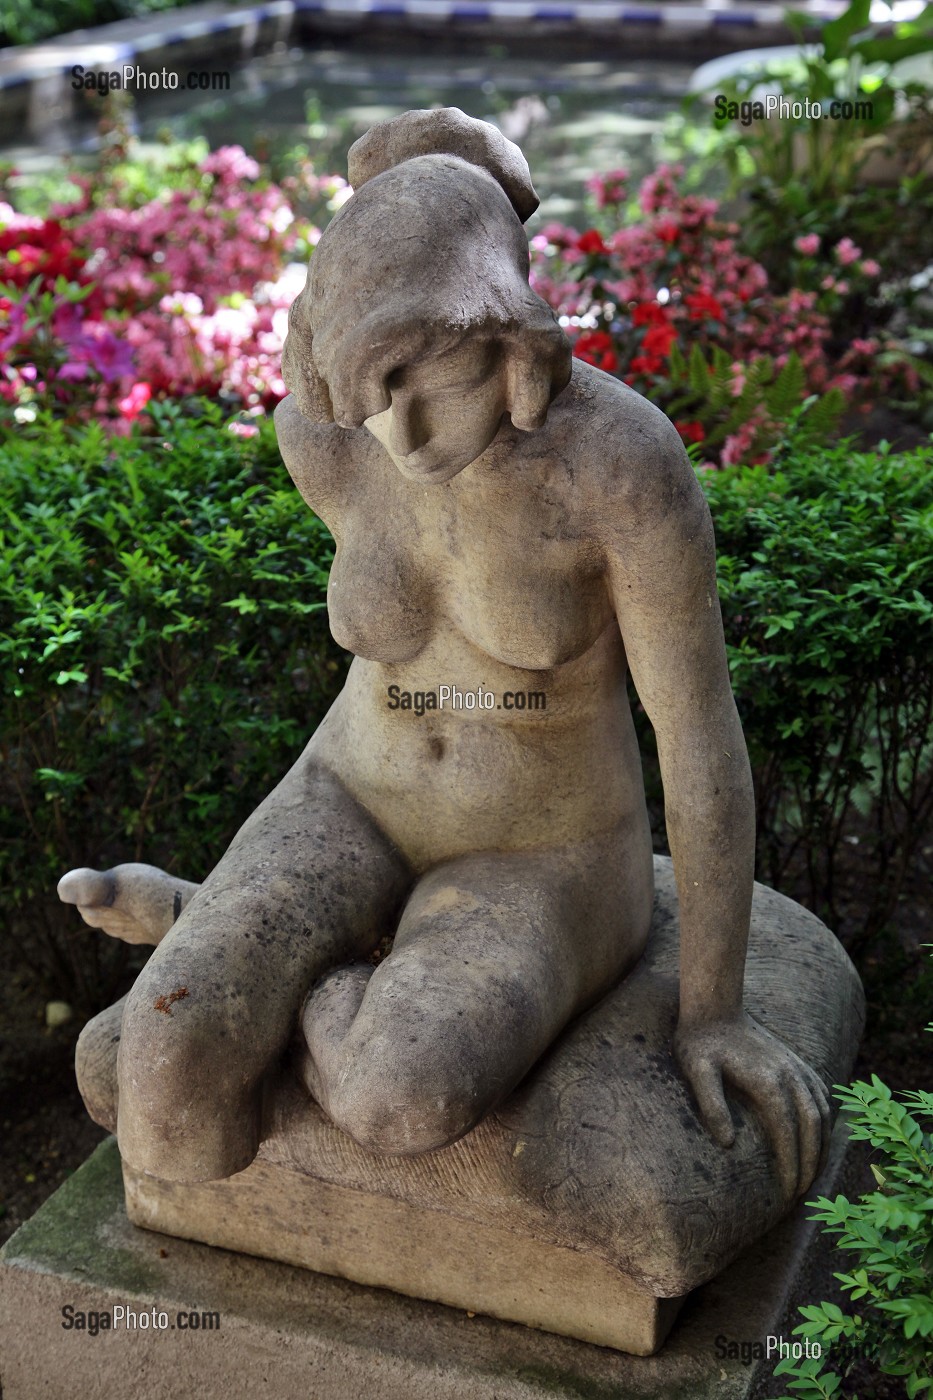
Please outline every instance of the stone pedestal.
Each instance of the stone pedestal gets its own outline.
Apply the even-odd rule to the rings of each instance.
[[[174,1400],[190,1394],[212,1400],[270,1397],[281,1400],[558,1400],[751,1400],[763,1365],[755,1356],[778,1331],[791,1288],[816,1232],[802,1207],[687,1300],[660,1355],[644,1358],[299,1269],[134,1228],[126,1219],[118,1149],[110,1139],[0,1251],[0,1388],[4,1400],[128,1400]],[[166,1328],[63,1329],[65,1306],[74,1318],[116,1311],[165,1314]],[[838,1131],[830,1163],[812,1193],[833,1195],[845,1141]]]

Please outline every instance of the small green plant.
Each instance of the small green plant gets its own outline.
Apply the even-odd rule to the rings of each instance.
[[[841,1195],[812,1202],[825,1233],[836,1237],[836,1248],[852,1252],[853,1262],[848,1271],[834,1274],[853,1306],[850,1312],[829,1301],[800,1308],[803,1321],[794,1333],[820,1345],[821,1355],[797,1360],[785,1358],[775,1367],[775,1375],[789,1376],[787,1400],[823,1400],[840,1394],[858,1400],[845,1381],[854,1363],[866,1360],[885,1375],[903,1377],[907,1400],[933,1395],[933,1134],[933,1094],[922,1090],[905,1093],[898,1100],[881,1080],[872,1075],[871,1084],[859,1081],[846,1088],[838,1085],[836,1096],[849,1120],[850,1137],[868,1142],[882,1157],[870,1165],[878,1188],[853,1202]]]

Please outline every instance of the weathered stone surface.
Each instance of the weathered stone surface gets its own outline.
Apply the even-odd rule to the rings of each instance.
[[[132,1228],[123,1209],[120,1163],[114,1142],[108,1142],[13,1236],[0,1255],[0,1386],[5,1400],[55,1400],[74,1395],[86,1400],[175,1400],[187,1394],[218,1400],[274,1396],[278,1400],[541,1400],[751,1400],[759,1367],[722,1354],[724,1341],[759,1345],[780,1326],[782,1308],[814,1228],[799,1210],[687,1302],[661,1355],[632,1358],[607,1349],[332,1278]],[[85,1312],[128,1308],[220,1312],[220,1330],[103,1333],[63,1332],[61,1309],[67,1303]],[[842,1139],[814,1190],[832,1196]]]

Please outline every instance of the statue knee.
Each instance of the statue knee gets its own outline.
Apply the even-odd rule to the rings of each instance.
[[[111,1132],[115,1131],[117,1119],[117,1053],[121,1035],[121,1023],[126,997],[101,1012],[86,1024],[78,1039],[75,1052],[75,1067],[78,1086],[87,1111],[93,1120]]]
[[[393,1155],[416,1155],[445,1147],[467,1132],[482,1111],[444,1082],[435,1062],[430,1063],[428,1072],[415,1065],[386,1064],[384,1056],[366,1066],[356,1062],[353,1073],[343,1077],[328,1096],[327,1110],[334,1123],[370,1152]]]
[[[226,1040],[200,1016],[186,1016],[170,1007],[160,1014],[149,999],[135,1000],[131,993],[124,1019],[119,1050],[118,1075],[119,1082],[118,1139],[121,1153],[131,1167],[172,1181],[193,1182],[220,1179],[244,1169],[255,1156],[259,1143],[259,1116],[257,1094]]]

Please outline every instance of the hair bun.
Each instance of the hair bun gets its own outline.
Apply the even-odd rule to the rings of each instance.
[[[487,171],[499,183],[523,224],[539,206],[526,160],[520,149],[491,124],[468,116],[457,108],[413,110],[376,125],[353,144],[348,155],[348,179],[353,189],[358,189],[370,179],[414,157],[439,154],[456,156]]]

